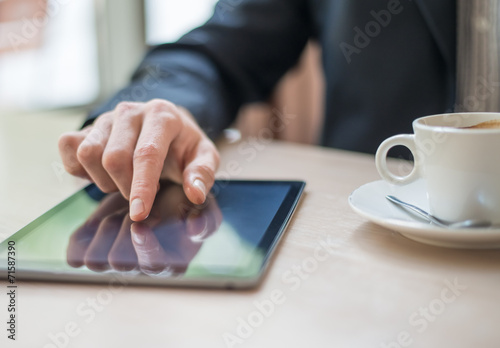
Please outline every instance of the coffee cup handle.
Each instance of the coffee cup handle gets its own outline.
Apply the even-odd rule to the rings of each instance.
[[[389,138],[382,142],[378,148],[375,156],[377,170],[382,178],[389,183],[400,185],[407,184],[415,180],[419,177],[416,153],[416,149],[414,135],[406,134],[401,134]],[[387,155],[389,150],[396,146],[402,146],[406,147],[411,151],[415,161],[412,171],[407,175],[403,176],[399,176],[392,173],[387,166]]]

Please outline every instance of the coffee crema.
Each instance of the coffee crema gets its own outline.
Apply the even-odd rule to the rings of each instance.
[[[462,129],[500,129],[500,119],[496,119],[494,120],[486,121],[472,126],[464,127],[459,127]]]

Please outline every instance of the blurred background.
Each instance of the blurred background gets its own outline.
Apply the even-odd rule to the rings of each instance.
[[[72,109],[86,112],[125,85],[149,46],[174,41],[187,31],[204,23],[212,13],[217,0],[0,0],[0,113],[41,112]],[[276,138],[307,143],[316,143],[322,110],[322,83],[319,65],[319,51],[315,44],[311,43],[297,67],[285,77],[268,103],[248,106],[242,110],[235,125],[246,136],[254,135],[274,118],[285,113],[295,115],[294,122],[279,134],[275,134]]]
[[[175,40],[188,30],[203,23],[211,14],[215,0],[185,0],[179,1],[155,0],[0,0],[0,108],[30,110],[82,106],[88,105],[106,97],[127,82],[131,73],[145,52],[147,46]]]

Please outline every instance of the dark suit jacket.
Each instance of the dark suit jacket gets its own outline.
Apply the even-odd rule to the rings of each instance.
[[[382,140],[393,134],[411,131],[411,121],[420,116],[454,110],[455,97],[456,0],[222,0],[217,5],[212,18],[204,25],[188,33],[177,42],[156,47],[150,51],[135,74],[132,83],[90,115],[90,119],[111,109],[121,100],[145,101],[154,98],[165,98],[185,107],[193,113],[204,130],[213,138],[233,121],[239,107],[245,103],[267,100],[280,77],[296,63],[308,39],[318,39],[323,49],[322,57],[326,81],[325,118],[321,141],[322,145],[350,150],[373,153]]]

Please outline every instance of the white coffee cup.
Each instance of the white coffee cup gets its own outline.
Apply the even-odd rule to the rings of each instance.
[[[389,183],[400,185],[407,184],[419,178],[424,179],[431,213],[442,219],[453,221],[472,219],[490,220],[493,224],[500,224],[500,128],[492,129],[463,129],[486,121],[500,120],[500,113],[456,113],[428,116],[417,119],[413,122],[414,134],[401,134],[386,139],[379,147],[376,154],[376,166],[381,177]],[[414,169],[407,175],[396,175],[387,168],[387,153],[393,146],[403,145],[412,152],[414,159]]]

